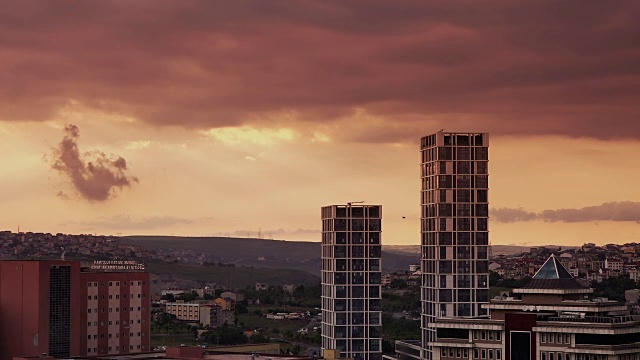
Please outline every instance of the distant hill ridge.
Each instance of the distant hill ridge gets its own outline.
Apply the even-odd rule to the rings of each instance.
[[[301,269],[319,275],[321,264],[321,242],[291,241],[249,238],[213,237],[144,236],[127,236],[120,239],[125,243],[155,250],[161,252],[185,252],[189,256],[203,255],[212,262],[230,263],[239,266],[246,266]],[[419,254],[400,254],[387,251],[383,245],[382,258],[382,272],[390,272],[398,270],[406,270],[410,264],[419,262]]]

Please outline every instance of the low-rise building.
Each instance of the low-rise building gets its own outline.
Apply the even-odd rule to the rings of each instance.
[[[197,303],[185,302],[180,300],[172,303],[166,303],[166,313],[176,316],[176,319],[186,321],[193,321],[200,322],[200,308],[201,304]]]
[[[244,300],[244,294],[235,292],[227,291],[221,293],[220,297],[224,299],[231,299],[237,302],[245,301]]]
[[[604,264],[605,269],[612,270],[617,270],[622,271],[624,268],[624,263],[622,259],[620,258],[606,258]]]
[[[263,291],[268,290],[268,285],[264,283],[260,283],[258,281],[255,285],[255,290],[258,291]]]

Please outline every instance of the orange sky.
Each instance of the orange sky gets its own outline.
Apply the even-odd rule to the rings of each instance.
[[[190,1],[67,3],[62,6],[21,0],[0,16],[0,125],[0,229],[70,233],[214,235],[256,236],[260,228],[265,237],[296,240],[319,240],[320,206],[362,200],[383,205],[385,244],[419,244],[419,137],[439,130],[491,132],[490,167],[491,242],[495,244],[545,244],[620,243],[640,240],[640,191],[636,183],[640,173],[639,49],[636,42],[640,26],[633,18],[640,5],[632,1],[572,4],[498,1],[405,2],[392,5],[385,2],[243,2],[215,3]]]

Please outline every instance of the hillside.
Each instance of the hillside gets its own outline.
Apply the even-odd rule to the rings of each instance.
[[[121,238],[123,242],[166,253],[177,254],[186,258],[204,255],[208,262],[231,264],[238,266],[249,266],[267,268],[296,269],[310,272],[315,275],[319,275],[321,264],[321,251],[319,242],[309,242],[240,238],[214,237],[183,237],[161,236],[130,236]],[[412,255],[406,255],[382,251],[382,268],[383,272],[408,269],[409,264],[418,262],[420,254]]]
[[[519,254],[523,252],[528,252],[531,246],[505,245],[492,245],[491,248],[494,255],[502,254],[507,255]],[[398,254],[405,255],[414,255],[419,256],[420,252],[420,245],[391,245],[383,247],[386,251]]]
[[[302,285],[314,285],[320,282],[319,277],[306,271],[291,269],[236,267],[203,266],[189,265],[183,265],[160,262],[147,262],[146,265],[148,271],[157,276],[165,282],[173,282],[194,281],[200,284],[209,283],[213,282],[233,288],[244,288],[248,286],[254,286],[256,282],[266,283],[270,285],[293,284]]]

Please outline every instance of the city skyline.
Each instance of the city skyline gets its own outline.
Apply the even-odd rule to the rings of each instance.
[[[632,16],[640,6],[635,2],[569,4],[525,2],[516,7],[502,1],[446,3],[367,4],[319,2],[217,5],[188,2],[140,3],[136,6],[106,0],[96,7],[76,3],[59,6],[22,0],[11,4],[0,22],[0,64],[6,71],[0,91],[0,202],[0,230],[64,233],[141,234],[200,236],[261,234],[275,239],[321,241],[316,209],[324,204],[363,200],[385,206],[385,244],[420,244],[419,178],[419,136],[441,130],[491,133],[491,243],[520,245],[640,242],[640,193],[635,180],[640,174],[640,128],[638,121],[637,62],[640,56],[632,39],[640,30]]]

